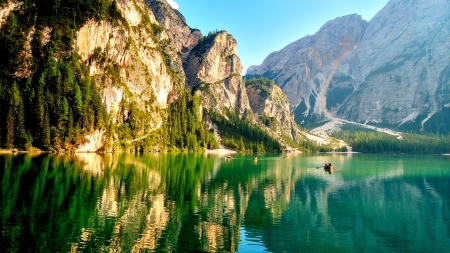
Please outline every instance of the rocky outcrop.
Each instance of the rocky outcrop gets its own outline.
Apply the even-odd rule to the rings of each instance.
[[[197,46],[192,49],[184,64],[187,80],[187,87],[200,95],[203,100],[203,105],[207,108],[221,112],[228,110],[236,113],[241,116],[251,114],[251,110],[246,92],[244,83],[241,76],[242,70],[242,66],[239,58],[236,54],[236,41],[231,35],[224,31],[221,31],[207,36],[200,41]]]
[[[281,50],[270,54],[264,61],[262,65],[256,66],[252,66],[247,70],[247,75],[262,75],[275,80],[276,84],[280,86],[289,99],[292,109],[297,107],[301,104],[302,109],[301,113],[306,117],[313,113],[320,115],[325,112],[326,104],[326,96],[327,88],[340,63],[355,47],[361,39],[367,24],[360,16],[355,14],[347,16],[341,17],[328,22],[314,35],[308,36],[290,44]]]
[[[450,35],[450,21],[449,16],[450,6],[446,0],[418,1],[409,1],[393,0],[388,3],[371,21],[359,45],[341,64],[340,71],[343,76],[351,76],[353,86],[355,90],[339,108],[338,115],[344,118],[360,122],[383,123],[393,125],[409,125],[415,130],[424,129],[424,124],[435,115],[440,118],[445,104],[450,103],[449,88],[450,43],[448,39]]]
[[[9,15],[11,12],[12,11],[17,8],[24,3],[20,2],[12,2],[12,1],[4,4],[4,6],[0,5],[0,30],[6,21],[7,20]]]
[[[250,105],[254,114],[255,118],[272,130],[279,136],[283,135],[294,140],[299,140],[300,132],[294,119],[293,115],[290,110],[289,102],[286,96],[278,86],[276,86],[274,82],[267,79],[261,79],[253,78],[246,81],[246,90],[249,100]]]
[[[77,32],[74,48],[80,56],[82,61],[88,65],[91,77],[95,80],[100,90],[103,102],[109,115],[110,120],[114,123],[121,123],[128,118],[131,108],[141,111],[146,116],[140,119],[142,129],[137,131],[140,135],[144,135],[157,127],[161,127],[164,116],[160,112],[158,108],[166,108],[171,99],[176,99],[176,93],[184,84],[184,75],[180,57],[169,57],[177,52],[172,44],[162,44],[155,36],[159,24],[152,12],[143,2],[133,1],[118,1],[118,8],[128,24],[117,25],[111,22],[90,20]]]
[[[170,40],[173,44],[177,51],[181,54],[183,59],[185,59],[189,53],[195,46],[202,37],[202,33],[196,29],[192,29],[187,25],[184,17],[178,10],[174,9],[164,0],[158,0],[154,1],[146,0],[146,4],[151,8],[156,18],[161,26],[165,28],[162,32],[157,32],[157,38],[162,41],[163,40]]]
[[[445,104],[449,104],[449,59],[450,45],[448,41],[450,27],[449,22],[449,4],[446,0],[415,1],[391,0],[368,24],[355,14],[340,18],[326,23],[315,35],[305,37],[270,55],[265,59],[262,65],[250,67],[246,75],[263,75],[274,79],[287,95],[296,111],[296,120],[300,123],[309,120],[317,120],[321,118],[334,116],[363,123],[375,123],[415,130],[427,130],[427,122],[439,123],[445,118]],[[428,131],[435,131],[429,123]],[[445,132],[445,127],[438,131]]]

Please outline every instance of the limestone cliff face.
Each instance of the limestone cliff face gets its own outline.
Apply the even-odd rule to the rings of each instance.
[[[52,101],[52,110],[57,113],[48,124],[55,127],[50,131],[46,124],[35,128],[35,143],[42,146],[54,140],[56,149],[84,152],[107,151],[116,151],[132,149],[134,142],[139,142],[135,147],[157,149],[166,147],[152,147],[161,143],[158,138],[168,137],[161,127],[168,124],[170,113],[166,110],[173,103],[179,101],[179,94],[185,89],[200,96],[200,108],[206,113],[214,111],[225,115],[229,112],[235,113],[244,119],[255,122],[244,82],[242,78],[242,65],[236,53],[237,42],[231,35],[224,31],[212,33],[204,37],[199,30],[189,28],[181,13],[169,6],[165,0],[140,0],[136,1],[114,0],[106,5],[107,10],[97,13],[97,9],[105,7],[102,2],[97,2],[98,6],[90,10],[86,19],[79,17],[76,23],[69,15],[59,15],[57,11],[69,11],[73,6],[54,7],[53,12],[45,14],[41,22],[39,16],[47,6],[33,6],[11,1],[0,7],[0,25],[13,13],[20,15],[26,7],[34,17],[35,23],[29,22],[27,29],[22,32],[23,41],[14,56],[19,59],[13,72],[7,74],[20,81],[22,86],[28,78],[33,81],[33,85],[49,78],[41,69],[38,57],[47,57],[44,52],[52,52],[48,61],[62,68],[67,65],[67,79],[72,78],[69,69],[76,69],[77,82],[81,80],[88,88],[81,90],[80,85],[69,83],[68,88],[60,92],[63,102]],[[273,93],[261,100],[255,90],[251,101],[262,101],[264,110],[254,104],[254,111],[274,119],[278,122],[271,135],[281,134],[295,138],[294,127],[291,121],[286,100],[274,86]],[[66,138],[70,131],[64,132],[64,138],[59,137],[60,132],[53,129],[64,128],[63,124],[80,129],[78,135],[70,134],[70,138]],[[91,96],[91,88],[95,94],[95,104],[98,111],[86,113]],[[68,27],[47,21],[46,16],[62,18],[60,22]],[[54,85],[61,86],[62,78],[55,78]],[[46,117],[44,106],[38,116]],[[74,117],[72,107],[79,111]],[[101,107],[100,103],[104,105],[106,114]],[[44,83],[54,83],[50,79]],[[56,116],[61,111],[62,117]],[[66,29],[70,29],[70,33],[66,33]],[[46,149],[52,145],[45,145]]]
[[[359,45],[343,62],[340,69],[343,76],[349,76],[353,77],[352,84],[355,90],[339,109],[338,116],[360,122],[386,123],[392,125],[408,126],[407,128],[427,130],[425,124],[433,124],[437,118],[448,117],[445,107],[450,101],[450,83],[449,79],[450,51],[450,44],[448,39],[450,35],[450,4],[444,0],[420,1],[410,1],[392,0],[371,20]],[[434,129],[429,125],[428,130]]]
[[[294,119],[293,115],[290,110],[289,102],[286,96],[278,86],[276,86],[274,82],[269,80],[251,79],[246,81],[246,91],[249,98],[249,102],[255,117],[262,123],[279,135],[283,135],[297,141],[300,136],[300,132]]]
[[[0,5],[0,30],[7,19],[9,15],[11,12],[22,4],[21,2],[14,2],[10,1],[12,2],[8,2],[3,6]]]
[[[90,20],[77,32],[74,49],[81,56],[81,60],[89,67],[91,76],[96,82],[100,90],[102,98],[112,123],[120,123],[127,119],[132,107],[136,108],[148,116],[140,122],[142,129],[138,130],[138,135],[143,136],[149,132],[158,128],[162,125],[163,115],[157,112],[157,108],[166,108],[170,99],[176,99],[176,92],[184,83],[184,74],[182,70],[182,63],[180,57],[170,57],[170,61],[166,61],[167,55],[176,54],[175,45],[161,43],[155,36],[159,24],[152,12],[143,2],[117,0],[118,8],[125,20],[126,24],[115,24],[110,22]],[[82,151],[95,151],[93,150],[78,150]]]
[[[187,87],[197,92],[203,99],[203,105],[208,108],[222,112],[226,109],[236,113],[241,116],[247,113],[251,114],[251,110],[246,92],[244,83],[241,76],[242,70],[242,66],[240,60],[236,54],[236,41],[231,35],[224,31],[215,34],[211,34],[200,41],[192,50],[184,63],[187,80]]]
[[[342,59],[346,57],[349,52],[351,52],[361,39],[367,24],[360,16],[355,14],[335,19],[326,23],[315,35],[308,36],[290,44],[281,50],[270,54],[264,61],[262,65],[256,66],[252,66],[247,70],[247,75],[262,75],[275,80],[276,84],[281,87],[291,103],[292,109],[297,107],[301,103],[303,117],[306,117],[313,113],[318,114],[322,114],[326,105],[326,94],[327,88]]]
[[[177,51],[181,54],[183,59],[185,59],[189,53],[202,37],[202,33],[196,29],[192,29],[188,26],[184,17],[179,11],[174,9],[164,0],[158,0],[154,1],[150,0],[145,0],[146,4],[151,8],[156,18],[161,26],[165,28],[162,32],[157,32],[157,38],[161,41],[170,40],[173,45]]]
[[[391,0],[368,24],[355,14],[340,18],[326,23],[315,35],[305,37],[270,55],[265,59],[262,65],[250,67],[246,75],[263,75],[274,79],[287,95],[292,105],[296,110],[296,120],[300,123],[308,120],[315,120],[325,117],[335,116],[350,120],[367,123],[376,123],[416,130],[422,129],[434,131],[431,125],[442,122],[448,113],[449,95],[449,59],[450,45],[448,40],[450,27],[449,22],[449,4],[446,0],[416,1]]]

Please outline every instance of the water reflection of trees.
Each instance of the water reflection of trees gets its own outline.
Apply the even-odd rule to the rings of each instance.
[[[145,250],[168,252],[179,251],[234,252],[238,249],[241,227],[247,227],[253,237],[259,237],[270,251],[286,251],[290,252],[336,250],[336,245],[341,245],[341,250],[355,248],[363,251],[378,248],[380,244],[392,244],[393,237],[399,247],[423,246],[424,238],[432,242],[441,241],[442,236],[450,237],[449,200],[441,197],[448,196],[449,186],[442,186],[442,179],[434,177],[395,180],[405,172],[399,164],[385,167],[382,171],[358,170],[359,176],[354,176],[349,169],[328,175],[310,165],[322,164],[324,160],[288,159],[269,158],[254,164],[244,157],[225,164],[224,159],[188,154],[149,154],[141,155],[119,154],[85,154],[81,155],[38,155],[0,156],[2,237],[0,248],[24,251],[112,251],[137,252]],[[448,222],[426,227],[427,223],[438,224],[437,219],[443,219]],[[432,213],[422,213],[430,204],[432,208]],[[401,214],[408,213],[413,220],[406,220]],[[395,202],[403,198],[402,209]],[[361,166],[371,166],[371,162],[366,160]],[[393,224],[390,228],[382,227],[386,223]],[[413,233],[417,228],[424,232]],[[352,165],[359,166],[358,162],[353,161]],[[430,201],[421,202],[422,198]]]

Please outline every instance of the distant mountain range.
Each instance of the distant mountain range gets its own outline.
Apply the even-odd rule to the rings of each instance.
[[[300,124],[318,123],[333,117],[364,123],[404,130],[421,131],[448,134],[450,130],[450,4],[448,0],[391,0],[381,11],[368,22],[355,14],[337,18],[326,23],[316,34],[299,39],[279,51],[271,53],[261,65],[249,67],[247,76],[264,76],[274,80],[287,96],[295,115],[295,120]]]

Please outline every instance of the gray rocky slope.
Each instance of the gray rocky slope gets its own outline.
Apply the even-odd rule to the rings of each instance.
[[[414,1],[392,0],[368,23],[355,14],[338,18],[328,22],[314,35],[305,37],[268,56],[261,65],[249,67],[246,75],[262,75],[274,79],[291,101],[291,109],[295,109],[297,122],[311,121],[316,122],[333,116],[357,122],[386,125],[409,130],[448,133],[450,126],[449,118],[450,96],[449,70],[450,56],[450,4],[448,0]]]

